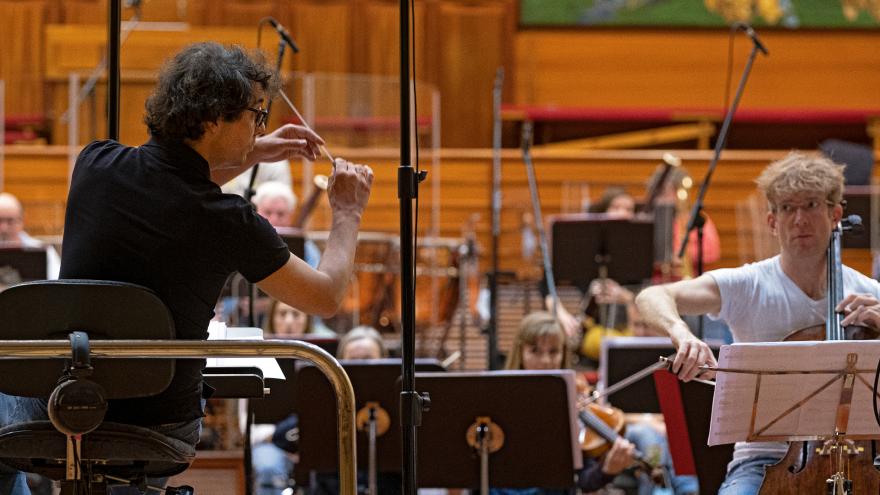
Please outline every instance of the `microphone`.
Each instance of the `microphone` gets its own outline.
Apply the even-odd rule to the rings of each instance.
[[[275,29],[278,34],[286,44],[290,46],[294,53],[298,53],[299,49],[298,47],[291,37],[289,33],[277,20],[272,17],[267,17],[265,20]]]
[[[745,32],[746,35],[751,38],[751,39],[755,45],[765,56],[769,56],[769,52],[761,41],[756,32],[752,27],[747,24],[743,23],[738,23],[737,28]]]

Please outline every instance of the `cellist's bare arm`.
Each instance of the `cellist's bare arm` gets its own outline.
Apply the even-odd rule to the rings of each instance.
[[[714,356],[706,343],[696,337],[682,319],[680,315],[714,313],[721,310],[721,296],[715,280],[710,275],[703,275],[698,278],[669,284],[650,287],[642,291],[636,299],[636,303],[641,314],[647,325],[664,330],[670,336],[677,351],[672,369],[683,381],[689,381],[700,373],[699,366],[705,365],[716,366],[716,362]]]

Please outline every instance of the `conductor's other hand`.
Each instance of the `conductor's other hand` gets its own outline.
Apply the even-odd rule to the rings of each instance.
[[[606,474],[615,476],[634,463],[634,445],[622,437],[618,437],[615,441],[610,450],[605,455],[602,467],[602,471]]]
[[[352,163],[338,157],[335,161],[335,166],[328,185],[328,198],[334,215],[339,214],[351,214],[359,218],[367,204],[373,180],[373,172],[369,166]]]
[[[700,366],[706,366],[717,367],[717,362],[708,344],[688,332],[687,337],[676,342],[677,352],[673,361],[671,371],[677,375],[681,380],[686,382],[698,377],[702,379],[712,379],[716,374],[712,371],[700,370]]]
[[[306,127],[292,124],[285,124],[269,134],[257,138],[249,159],[249,163],[266,162],[273,162],[300,157],[316,161],[320,151],[319,146],[324,144],[324,140],[314,132]]]

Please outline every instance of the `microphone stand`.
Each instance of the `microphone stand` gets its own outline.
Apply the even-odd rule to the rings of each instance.
[[[140,1],[130,3],[134,10],[132,17],[125,25],[125,29],[121,29],[121,7],[117,5],[116,13],[113,12],[113,2],[108,3],[108,42],[107,53],[92,71],[89,77],[80,89],[76,98],[61,116],[61,120],[67,122],[74,107],[78,107],[87,98],[91,98],[91,126],[92,138],[96,138],[97,118],[97,111],[95,101],[95,88],[102,74],[107,70],[108,76],[108,116],[114,116],[108,119],[108,137],[118,141],[119,135],[119,119],[120,67],[119,52],[132,32],[140,22],[141,18]]]
[[[108,5],[108,34],[107,57],[108,67],[107,98],[108,120],[108,138],[118,141],[119,137],[120,78],[120,55],[121,45],[120,41],[121,9],[120,0],[109,0]]]
[[[256,326],[256,321],[254,311],[254,302],[256,294],[255,285],[249,282],[247,283],[249,297],[248,302],[248,326],[252,327]],[[260,163],[256,163],[252,168],[248,183],[244,197],[248,203],[252,202],[253,197],[255,193],[254,185],[259,169]],[[279,39],[278,52],[276,63],[276,73],[280,74],[281,68],[286,47],[286,43],[283,39]],[[272,101],[271,96],[267,102],[267,111],[271,111]]]
[[[253,477],[251,433],[254,415],[253,409],[249,399],[245,399],[245,406],[246,416],[243,441],[244,445],[243,459],[245,483],[245,495],[253,495]],[[256,327],[255,308],[255,301],[257,293],[255,284],[248,280],[247,284],[248,300],[248,326]],[[255,193],[254,185],[259,168],[259,161],[252,168],[244,198],[250,204]],[[276,62],[276,72],[280,78],[281,68],[287,44],[284,39],[279,39],[278,52]],[[267,112],[271,111],[272,100],[271,96],[267,102]],[[264,22],[260,21],[260,30]]]
[[[421,424],[422,411],[427,411],[430,402],[427,394],[420,394],[415,389],[415,330],[414,326],[415,308],[413,221],[412,201],[418,196],[419,183],[428,175],[424,170],[416,173],[411,163],[411,139],[412,121],[410,113],[410,51],[409,0],[399,0],[400,49],[400,71],[399,76],[400,98],[400,146],[401,164],[398,170],[398,197],[400,204],[400,265],[401,269],[402,375],[400,406],[402,450],[402,490],[404,495],[416,495],[417,487],[416,459],[417,453],[417,427]]]
[[[754,61],[759,50],[768,56],[766,50],[753,34],[748,34],[754,43],[742,75],[734,98],[725,116],[714,150],[714,154],[700,188],[698,195],[692,208],[688,223],[682,238],[678,255],[680,259],[684,256],[688,243],[690,234],[693,230],[697,231],[698,244],[697,253],[697,277],[703,273],[703,228],[705,224],[704,199],[710,184],[712,176],[719,160],[720,154],[724,147],[731,122],[741,98]],[[700,315],[697,335],[701,340],[703,336],[703,317]],[[747,34],[752,29],[748,27]]]
[[[494,116],[493,139],[492,197],[492,242],[491,270],[488,276],[488,282],[490,295],[489,320],[487,327],[488,355],[488,370],[494,370],[498,368],[497,324],[498,320],[498,300],[499,244],[501,225],[500,219],[502,198],[501,185],[501,123],[500,114],[504,73],[503,67],[498,67],[493,90],[493,112]]]

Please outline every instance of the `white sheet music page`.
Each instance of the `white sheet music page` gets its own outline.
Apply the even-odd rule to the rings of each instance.
[[[206,367],[256,367],[262,370],[264,378],[286,379],[284,374],[275,358],[267,357],[248,357],[244,358],[208,358]],[[227,327],[225,323],[217,321],[211,321],[208,328],[209,340],[263,340],[263,329],[251,327]]]
[[[747,373],[721,372],[717,374],[708,445],[714,445],[753,440],[749,438],[749,431],[762,435],[794,437],[832,434],[843,383],[843,379],[838,379],[818,393],[814,394],[846,368],[847,354],[854,353],[858,355],[856,367],[862,379],[855,378],[847,435],[874,435],[880,439],[880,430],[873,414],[871,387],[880,354],[880,340],[865,341],[747,343],[722,346],[718,368],[760,371],[822,371],[809,374],[762,375],[757,393],[758,375]],[[802,401],[806,401],[787,415],[782,414]],[[755,418],[751,429],[753,409]]]

